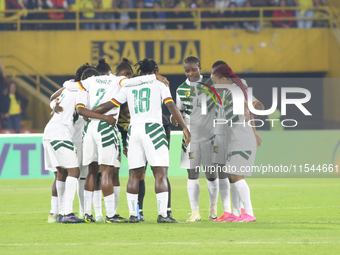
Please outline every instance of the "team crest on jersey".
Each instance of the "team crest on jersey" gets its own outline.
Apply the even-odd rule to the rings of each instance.
[[[194,155],[193,152],[189,152],[188,155],[189,155],[189,159],[194,159]]]
[[[190,91],[189,91],[185,92],[186,99],[187,98],[191,97],[190,96]]]
[[[213,146],[213,153],[218,153],[218,146]]]
[[[226,100],[225,103],[225,105],[229,105],[229,100]]]

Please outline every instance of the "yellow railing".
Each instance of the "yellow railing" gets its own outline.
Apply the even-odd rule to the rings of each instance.
[[[0,59],[12,59],[16,65],[5,65],[6,70],[9,76],[9,78],[14,78],[19,75],[26,77],[32,84],[34,84],[38,95],[39,93],[40,95],[41,90],[45,91],[48,95],[50,95],[54,93],[54,92],[43,84],[41,83],[41,79],[43,79],[49,84],[56,89],[58,89],[62,87],[56,83],[38,70],[33,67],[19,58],[13,55],[0,55]],[[18,64],[22,65],[24,68],[33,71],[33,76],[28,74],[22,69],[18,67]]]
[[[278,18],[270,17],[266,17],[265,13],[266,11],[283,10],[300,10],[300,7],[283,7],[241,8],[236,8],[232,9],[228,8],[219,9],[215,8],[198,8],[176,9],[122,9],[100,10],[78,10],[74,11],[54,10],[14,10],[0,11],[0,24],[17,24],[16,30],[20,32],[22,24],[73,24],[73,28],[64,28],[71,30],[81,30],[81,24],[88,23],[113,23],[126,22],[135,24],[135,28],[138,30],[142,30],[142,24],[149,23],[158,23],[191,22],[195,24],[195,29],[202,29],[202,22],[231,22],[258,21],[261,23],[282,20],[286,21],[291,20],[295,21],[304,20],[328,20],[331,24],[332,14],[335,10],[339,15],[339,10],[328,6],[324,6],[326,7],[308,8],[312,10],[325,10],[329,15],[324,18],[315,17],[307,18],[301,18],[293,17],[289,18],[285,17]],[[226,17],[220,18],[203,18],[201,13],[206,12],[216,13],[220,11],[229,12],[233,11],[237,12],[250,11],[258,12],[258,17],[250,17],[230,18]],[[133,14],[136,18],[127,20],[123,19],[101,19],[97,18],[91,19],[84,19],[82,16],[83,13],[89,13],[89,12],[97,14],[106,13],[114,13],[127,12]],[[141,18],[142,13],[149,13],[151,12],[156,13],[163,12],[167,13],[182,12],[187,13],[189,12],[193,14],[193,18],[183,18],[147,19]],[[49,13],[64,13],[68,15],[72,14],[73,18],[63,19],[48,19],[47,17]],[[28,19],[24,17],[27,14],[45,14],[45,19]],[[2,13],[6,13],[8,17],[4,18]],[[22,13],[19,16],[18,13]]]

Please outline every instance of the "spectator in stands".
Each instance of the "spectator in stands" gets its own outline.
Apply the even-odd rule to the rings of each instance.
[[[95,18],[95,14],[94,10],[95,10],[97,6],[97,2],[96,2],[93,0],[79,0],[79,9],[82,10],[86,10],[85,12],[81,12],[81,13],[80,17],[83,19],[90,20]],[[91,22],[89,23],[81,23],[81,27],[86,30],[94,30],[95,28],[95,23]]]
[[[175,19],[185,19],[189,18],[193,19],[192,13],[190,12],[183,12],[177,11],[175,10],[183,9],[181,3],[177,3],[174,8],[175,8],[174,14],[173,17]],[[181,30],[184,29],[194,29],[194,26],[192,21],[187,22],[183,21],[179,21],[181,22],[172,23],[172,29],[177,29]]]
[[[315,12],[315,17],[318,18],[325,18],[322,20],[315,20],[314,25],[316,27],[329,27],[329,23],[328,18],[329,14],[327,10],[317,9]],[[318,0],[320,1],[316,2],[316,7],[323,6],[327,6],[328,4],[327,0]]]
[[[28,104],[28,101],[24,96],[20,95],[16,88],[16,84],[12,82],[9,87],[8,93],[3,98],[3,106],[4,116],[6,119],[6,128],[9,129],[14,129],[16,133],[20,132],[22,116],[22,113],[26,108]]]
[[[7,81],[6,73],[5,72],[5,68],[4,64],[0,61],[0,92],[2,92],[2,90],[6,87]]]
[[[247,0],[234,0],[234,1],[238,8],[239,7],[244,7],[246,3]]]
[[[142,12],[140,14],[141,21],[143,21],[145,19],[153,19],[154,17],[154,13],[150,11],[147,11],[147,9],[143,0],[138,0],[136,4],[136,8],[141,9],[142,9]],[[154,24],[151,22],[141,22],[141,29],[144,30],[150,30],[154,29]],[[134,12],[135,13],[131,13],[130,17],[133,19],[136,19],[137,17],[136,13]]]
[[[175,6],[175,0],[165,0],[165,8],[169,8],[168,9],[176,7]],[[167,22],[166,24],[166,28],[169,29],[176,29],[176,22]],[[175,13],[173,12],[171,12],[167,11],[166,13],[166,17],[167,19],[171,19],[175,17]]]
[[[67,0],[47,0],[47,4],[51,10],[57,10],[57,9],[66,11],[68,9],[68,5]],[[49,19],[56,20],[60,21],[65,19],[65,13],[63,12],[52,12],[48,14]],[[54,30],[62,29],[66,29],[66,24],[60,23],[55,23],[50,25],[51,29],[56,29]]]
[[[230,11],[225,12],[225,17],[228,18],[240,18],[241,16],[241,12],[239,11],[237,11],[237,6],[235,2],[231,2],[228,7],[229,8],[233,9]],[[229,21],[226,23],[226,27],[229,29],[238,29],[242,28],[241,23],[242,22],[236,21]]]
[[[251,8],[252,6],[251,1],[248,0],[245,5],[245,7],[249,8],[247,10],[242,12],[241,17],[252,18],[259,18],[259,11],[252,11]],[[243,27],[248,30],[254,30],[258,28],[260,23],[258,22],[260,21],[246,21],[244,22],[243,23]]]
[[[7,96],[8,90],[7,81],[4,69],[5,69],[3,64],[0,60],[0,129],[5,128],[5,120],[4,116],[6,112],[5,111],[4,102],[5,102],[4,98],[6,94]]]
[[[230,4],[231,0],[215,0],[215,7],[218,9],[224,8],[228,8],[229,4]]]
[[[154,6],[155,1],[153,0],[143,0],[143,4],[145,8],[153,8]]]
[[[202,18],[213,18],[217,17],[217,12],[215,11],[202,11],[201,16],[202,14]],[[202,29],[216,29],[216,23],[211,21],[205,21],[207,22],[202,22]],[[202,4],[201,5],[202,8],[214,8],[215,6],[215,1],[213,0],[204,0]]]
[[[296,0],[287,0],[286,3],[287,7],[295,7],[296,6],[295,1]]]
[[[296,10],[296,17],[299,18],[313,18],[314,16],[314,10],[308,9],[309,8],[314,7],[314,3],[313,0],[295,0],[296,7],[297,6],[302,8],[300,10]],[[313,25],[313,20],[298,20],[297,23],[298,28],[311,28]]]
[[[17,0],[1,0],[0,3],[0,11],[3,10],[3,11],[10,10],[15,10],[22,9],[22,7],[18,2]],[[16,23],[12,24],[8,23],[10,24],[0,24],[0,30],[10,30],[17,29],[17,25]],[[8,17],[13,15],[13,13],[3,14],[4,13],[0,14],[0,18],[3,17]]]
[[[273,18],[281,18],[285,17],[292,18],[294,17],[294,14],[292,10],[286,10],[278,9],[280,10],[275,10],[273,13]],[[284,28],[289,28],[294,26],[294,20],[277,20],[273,21],[273,27]],[[286,7],[286,0],[280,0],[279,5],[279,6],[283,8]]]
[[[165,19],[166,17],[166,13],[164,11],[160,11],[161,7],[161,6],[160,2],[156,2],[155,1],[154,6],[155,11],[153,17],[157,19]],[[154,22],[154,28],[157,30],[164,30],[166,27],[165,22]]]
[[[119,29],[121,30],[125,30],[129,28],[129,23],[130,17],[129,12],[123,11],[119,11],[119,19],[123,21],[120,21],[119,24]],[[127,9],[128,7],[127,1],[122,1],[119,6],[119,9]]]
[[[99,9],[104,10],[108,10],[115,9],[117,8],[116,4],[116,0],[101,0],[99,4]],[[113,22],[107,23],[104,22],[100,23],[100,30],[105,30],[108,28],[111,30],[116,30],[116,23],[112,21]],[[114,20],[115,18],[115,16],[113,12],[108,12],[106,13],[102,12],[97,14],[98,16],[98,18],[105,19],[109,19]]]
[[[215,8],[217,9],[228,8],[228,7],[231,2],[231,0],[215,0]],[[217,28],[224,28],[227,24],[227,22],[218,21],[214,23],[216,27]],[[225,11],[223,10],[217,10],[215,16],[217,18],[223,18],[225,15]]]
[[[7,112],[7,110],[5,106],[7,100],[6,100],[8,93],[8,86],[4,86],[0,92],[0,129],[5,129],[6,127],[6,120],[5,115]]]

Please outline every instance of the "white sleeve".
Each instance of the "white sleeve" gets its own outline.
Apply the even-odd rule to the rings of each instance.
[[[69,81],[65,81],[63,85],[63,87],[64,87],[68,90],[72,91],[76,91],[80,89],[80,87],[77,82]]]
[[[165,104],[171,101],[173,102],[173,101],[170,90],[166,85],[162,83],[161,87],[162,87],[161,93],[162,101]]]
[[[127,99],[126,92],[124,88],[122,88],[117,95],[113,96],[115,97],[110,100],[114,105],[115,105],[119,107],[127,101]]]
[[[152,75],[148,75],[138,76],[133,78],[127,79],[129,78],[126,78],[120,81],[120,83],[121,87],[130,86],[135,86],[148,81],[152,81],[156,80],[156,75],[154,74],[150,74]]]
[[[76,107],[82,107],[86,108],[86,107],[88,100],[88,92],[83,90],[79,90],[77,91],[76,100]]]

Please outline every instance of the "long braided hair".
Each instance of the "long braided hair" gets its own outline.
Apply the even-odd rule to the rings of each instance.
[[[243,93],[245,97],[246,101],[248,101],[248,95],[245,87],[240,78],[236,75],[235,75],[230,67],[225,65],[221,65],[214,68],[212,73],[221,77],[223,77],[230,78],[232,81],[233,82],[239,86],[243,92]]]

